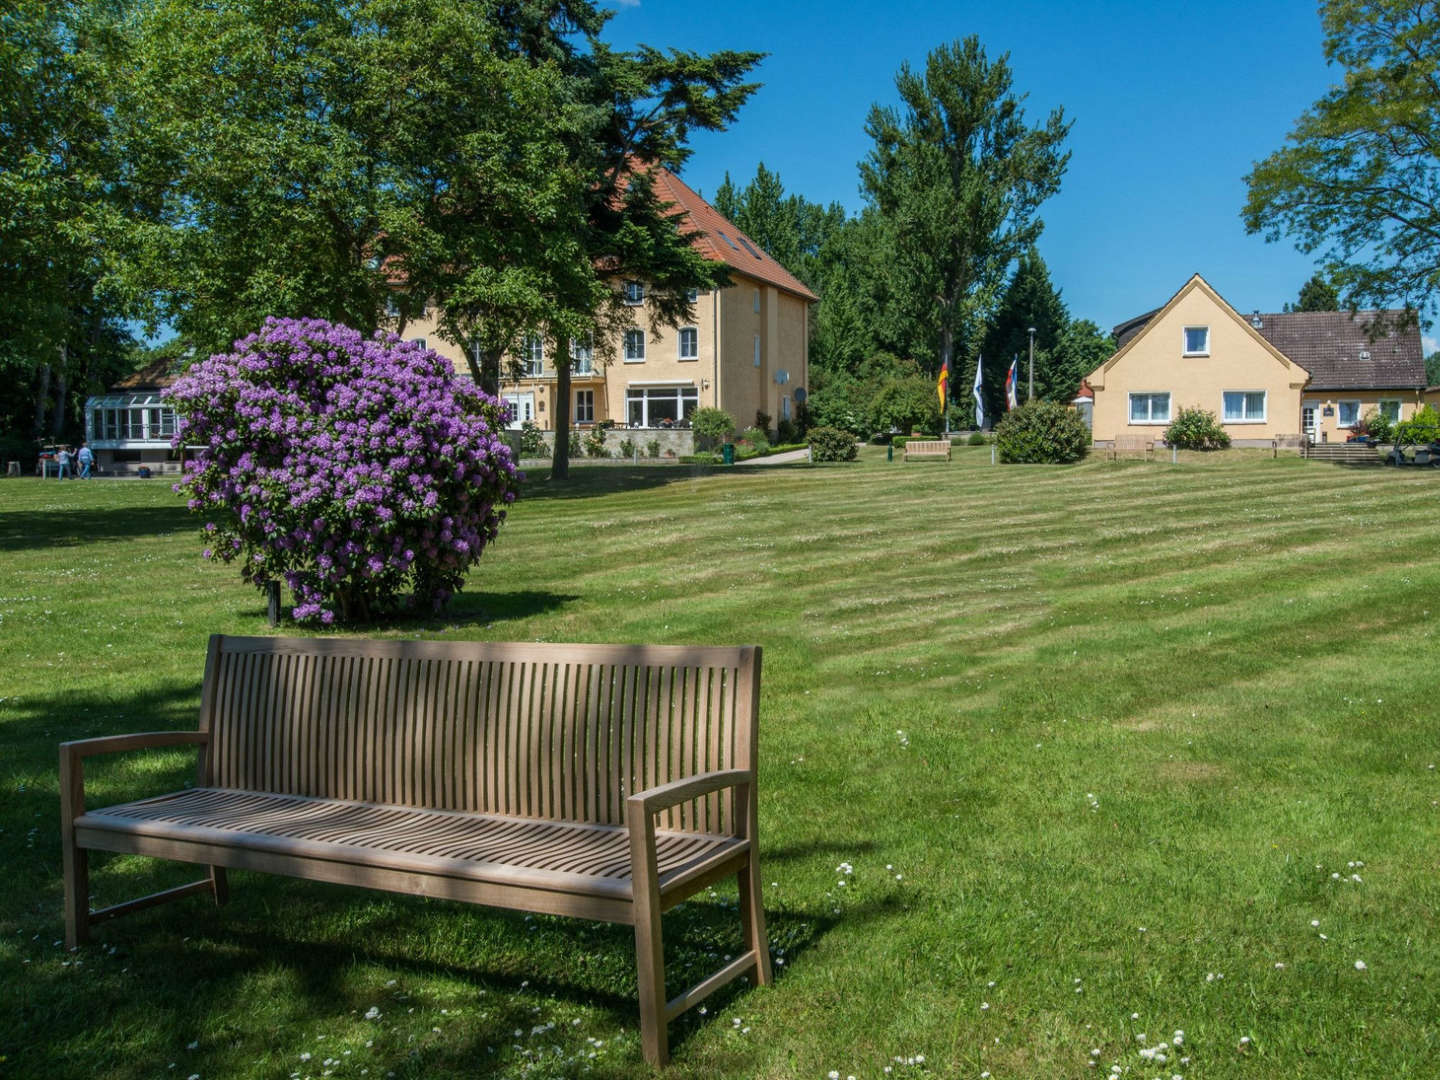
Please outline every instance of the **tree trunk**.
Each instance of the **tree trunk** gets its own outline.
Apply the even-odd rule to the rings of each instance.
[[[476,341],[466,351],[466,361],[472,377],[478,387],[487,394],[498,398],[500,390],[500,357],[498,349],[487,348],[482,342]]]
[[[554,404],[554,441],[551,478],[561,480],[568,479],[571,383],[571,374],[568,358],[557,347],[556,352],[556,392]]]
[[[63,343],[60,347],[61,358],[59,368],[56,374],[55,409],[52,417],[51,428],[52,438],[58,441],[64,436],[68,420],[68,349]]]
[[[39,368],[39,377],[35,400],[35,414],[34,433],[36,438],[43,438],[46,430],[46,425],[50,396],[51,368],[49,364],[42,363]]]

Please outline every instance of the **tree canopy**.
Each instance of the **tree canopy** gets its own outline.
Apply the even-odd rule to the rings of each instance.
[[[1242,214],[1247,230],[1273,241],[1288,235],[1303,253],[1320,252],[1345,301],[1352,307],[1433,307],[1440,285],[1440,47],[1440,22],[1433,5],[1384,0],[1326,0],[1321,7],[1326,60],[1343,69],[1343,80],[1301,115],[1285,146],[1254,166],[1247,176],[1248,196]]]
[[[1071,126],[1057,108],[1036,128],[1026,125],[1022,96],[1014,94],[1007,53],[991,62],[976,36],[931,50],[922,73],[904,64],[895,79],[902,106],[872,106],[865,128],[875,145],[861,165],[862,190],[883,223],[887,242],[883,266],[890,281],[892,310],[928,340],[924,369],[931,374],[954,360],[957,342],[969,342],[994,302],[1013,262],[1034,244],[1043,228],[1038,207],[1058,190],[1070,156],[1062,147]]]

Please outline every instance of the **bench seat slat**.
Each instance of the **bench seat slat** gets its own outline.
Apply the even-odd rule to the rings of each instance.
[[[133,836],[136,850],[143,854],[146,838],[193,841],[214,846],[234,845],[354,864],[508,884],[525,884],[578,895],[623,898],[631,897],[629,834],[625,827],[432,810],[227,789],[199,788],[87,812],[75,820],[76,833],[110,849]],[[670,881],[688,881],[714,863],[744,852],[749,842],[731,837],[657,830],[656,844],[662,894]]]

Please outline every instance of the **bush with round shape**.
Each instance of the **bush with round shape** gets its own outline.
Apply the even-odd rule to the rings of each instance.
[[[851,433],[832,427],[823,426],[812,428],[809,432],[808,439],[812,460],[816,462],[844,462],[857,460],[857,448],[855,438]]]
[[[205,557],[240,563],[243,580],[261,585],[283,579],[297,599],[292,614],[297,621],[361,620],[410,606],[440,609],[460,585],[504,520],[521,480],[504,439],[505,405],[456,378],[450,363],[417,343],[402,342],[392,333],[366,339],[358,331],[322,320],[272,319],[229,352],[195,363],[168,393],[178,415],[174,446],[200,447],[175,488],[204,519]]]
[[[1383,444],[1390,443],[1393,438],[1395,424],[1389,417],[1375,409],[1369,409],[1352,430],[1352,435],[1365,435],[1371,444]]]
[[[1191,450],[1211,450],[1228,448],[1231,443],[1230,435],[1224,431],[1213,412],[1197,407],[1180,409],[1165,432],[1164,441],[1169,446]]]
[[[981,446],[986,445],[987,440],[984,434],[978,430],[970,434],[966,441],[968,446]]]
[[[1395,425],[1393,437],[1396,444],[1426,444],[1440,441],[1440,413],[1432,406],[1427,404],[1421,408],[1409,419]]]
[[[706,451],[730,440],[735,430],[735,421],[728,413],[721,409],[712,407],[698,408],[691,416],[691,424],[695,439],[697,450]]]
[[[1091,441],[1091,433],[1075,409],[1056,402],[1037,400],[1021,405],[1005,414],[994,430],[999,460],[1004,463],[1072,463],[1083,457]]]
[[[748,446],[756,456],[766,454],[769,450],[771,444],[766,430],[756,426],[747,428],[741,433],[740,441]]]

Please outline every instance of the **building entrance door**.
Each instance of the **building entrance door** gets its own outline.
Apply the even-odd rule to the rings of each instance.
[[[505,401],[510,404],[511,419],[507,426],[510,430],[519,430],[524,422],[533,421],[535,416],[535,395],[532,391],[525,393],[507,393],[503,395]]]
[[[1320,410],[1318,403],[1306,402],[1302,404],[1302,426],[1303,432],[1309,439],[1313,443],[1318,441],[1318,418]]]

